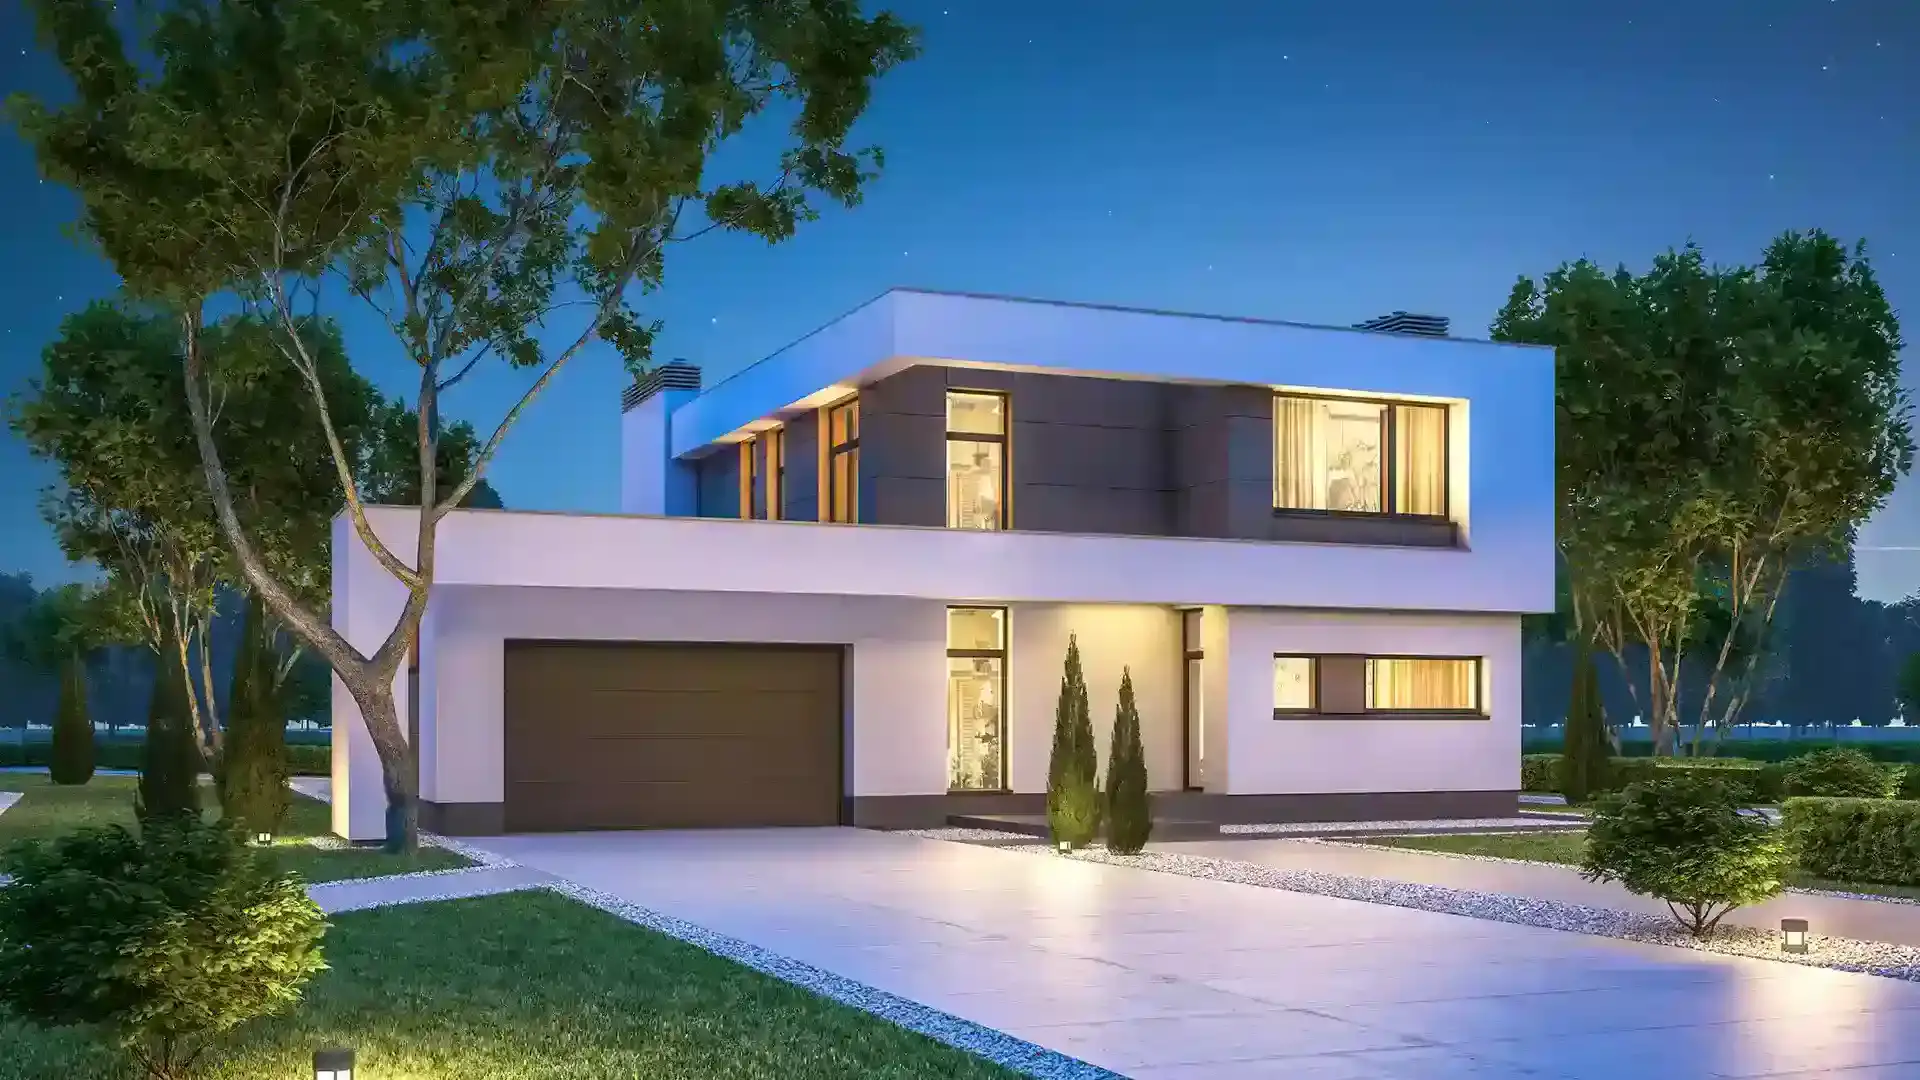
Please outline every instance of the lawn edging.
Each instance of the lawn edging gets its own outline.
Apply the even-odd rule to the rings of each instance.
[[[1147,851],[1135,856],[1118,856],[1096,847],[1061,855],[1042,843],[994,846],[1027,857],[1050,857],[1418,910],[1671,947],[1920,982],[1920,948],[1809,934],[1806,954],[1782,954],[1777,932],[1740,926],[1724,926],[1708,939],[1694,939],[1667,919],[1657,916],[1562,902],[1442,886],[1274,867],[1197,855]],[[977,830],[936,829],[911,831],[908,835],[951,842],[978,843]]]

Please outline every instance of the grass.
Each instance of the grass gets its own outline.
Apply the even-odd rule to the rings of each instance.
[[[324,946],[330,969],[317,978],[296,1012],[242,1029],[210,1054],[197,1080],[243,1080],[310,1075],[310,1052],[323,1044],[357,1048],[357,1073],[382,1080],[599,1080],[616,1077],[655,1080],[931,1080],[1014,1080],[1009,1070],[563,897],[540,891],[336,915]],[[41,1032],[0,1021],[0,1080],[52,1077],[98,1080],[119,1076],[116,1060],[77,1031]]]
[[[45,774],[0,774],[0,791],[21,791],[24,797],[0,816],[0,850],[18,840],[51,838],[84,827],[118,824],[130,828],[137,826],[133,809],[136,778],[97,776],[82,786],[55,786]],[[330,808],[325,804],[296,794],[271,856],[282,869],[295,873],[311,883],[463,867],[470,861],[440,848],[422,848],[410,856],[395,856],[370,848],[325,849],[304,842],[310,838],[330,834]],[[205,788],[202,802],[218,813],[213,791]]]
[[[1374,837],[1357,840],[1368,845],[1418,851],[1494,857],[1578,866],[1584,853],[1585,832],[1570,829],[1551,832]],[[1829,881],[1793,873],[1786,882],[1793,887],[1912,899],[1920,899],[1920,888],[1897,885]]]

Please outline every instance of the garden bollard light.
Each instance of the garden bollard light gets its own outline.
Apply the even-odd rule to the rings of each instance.
[[[1782,920],[1780,925],[1782,940],[1781,945],[1782,951],[1788,953],[1803,954],[1808,951],[1808,922],[1804,919],[1788,918]]]
[[[350,1048],[327,1048],[318,1050],[313,1055],[314,1080],[353,1080],[354,1060],[354,1051]]]

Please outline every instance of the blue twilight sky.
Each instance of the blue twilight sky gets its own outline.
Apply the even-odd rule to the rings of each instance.
[[[858,211],[830,213],[784,246],[713,236],[675,251],[665,286],[645,307],[667,324],[658,354],[703,364],[711,383],[896,284],[1346,324],[1399,307],[1451,316],[1457,333],[1480,335],[1516,277],[1580,256],[1641,266],[1657,251],[1693,238],[1717,261],[1748,261],[1780,230],[1817,226],[1869,242],[1883,283],[1920,337],[1920,3],[1909,0],[1622,0],[1603,4],[1467,0],[899,0],[894,8],[924,28],[925,57],[885,80],[859,134],[886,147],[889,169]],[[9,131],[0,136],[0,391],[18,390],[63,316],[115,289],[111,270],[63,234],[74,202],[38,177],[29,153]],[[582,355],[519,424],[490,475],[509,507],[604,511],[617,508],[619,365],[604,348]],[[26,570],[42,581],[73,576],[36,513],[37,492],[52,476],[10,434],[0,435],[0,571]],[[1920,482],[1909,480],[1862,534],[1863,594],[1891,599],[1920,589]],[[0,89],[59,93],[60,72],[35,46],[21,3],[0,9]],[[340,307],[356,362],[391,393],[406,385],[389,336],[363,309]],[[457,391],[448,411],[489,430],[525,381],[501,371]],[[753,138],[725,155],[748,168],[770,144]]]

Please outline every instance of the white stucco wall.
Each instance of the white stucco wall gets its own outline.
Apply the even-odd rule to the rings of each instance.
[[[363,655],[373,654],[396,626],[408,596],[404,587],[374,560],[344,515],[333,522],[331,544],[333,594],[330,608],[332,627]],[[358,840],[384,839],[386,802],[378,757],[359,709],[338,678],[331,679],[331,755],[332,773],[331,822],[334,833]],[[397,551],[412,552],[412,544],[402,544],[406,532],[415,527],[417,511],[382,508],[377,514],[377,533]],[[394,697],[402,735],[410,730],[404,663],[394,683]]]
[[[1009,607],[1011,633],[1008,678],[1009,785],[1016,792],[1045,792],[1055,716],[1069,634],[1077,636],[1089,695],[1090,711],[1103,779],[1123,668],[1131,668],[1151,790],[1178,790],[1182,784],[1182,648],[1178,613],[1169,607],[1129,605],[1062,605],[1020,604]]]
[[[1314,793],[1516,791],[1519,787],[1521,695],[1521,631],[1518,617],[1483,615],[1425,615],[1280,611],[1234,608],[1226,613],[1227,792],[1231,793]],[[1482,656],[1489,709],[1486,719],[1386,719],[1369,716],[1335,719],[1276,718],[1272,711],[1272,656],[1290,654]]]

